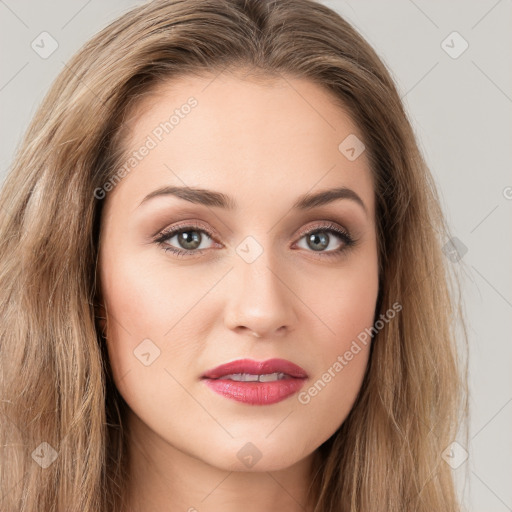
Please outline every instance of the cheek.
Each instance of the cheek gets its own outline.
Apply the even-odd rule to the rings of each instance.
[[[361,264],[341,269],[329,279],[316,279],[317,285],[304,300],[314,305],[312,309],[321,321],[311,344],[304,349],[311,354],[314,361],[313,367],[318,370],[298,396],[298,401],[312,413],[319,414],[325,423],[326,430],[335,430],[343,421],[350,411],[360,389],[368,362],[371,343],[371,329],[373,325],[378,291],[378,272],[376,259],[368,259]]]
[[[323,270],[310,275],[307,279],[302,279],[299,294],[305,305],[309,307],[316,317],[315,323],[319,324],[317,340],[324,349],[323,353],[331,354],[345,349],[352,339],[373,324],[378,293],[378,272],[377,259],[370,254],[365,254],[359,259],[356,254],[351,262],[336,269]]]
[[[354,274],[344,279],[340,279],[339,283],[335,286],[330,295],[330,308],[333,319],[333,329],[341,344],[344,345],[348,339],[352,339],[365,329],[373,324],[378,291],[378,279],[376,273],[373,277],[371,270],[358,275]]]
[[[179,328],[178,321],[188,313],[207,288],[207,279],[202,279],[191,267],[182,269],[172,265],[165,265],[165,260],[161,255],[157,262],[146,256],[143,251],[138,254],[131,250],[131,255],[112,254],[113,265],[106,264],[104,273],[105,277],[106,299],[109,309],[117,324],[121,324],[134,340],[144,337],[154,337],[162,341],[168,333]]]
[[[366,290],[361,291],[348,300],[345,294],[336,299],[331,296],[332,300],[328,306],[331,320],[329,324],[335,334],[327,336],[316,336],[314,345],[309,346],[309,350],[315,371],[297,397],[299,403],[305,418],[312,418],[305,420],[312,433],[318,428],[318,422],[321,421],[321,431],[315,434],[315,438],[324,436],[326,438],[333,434],[344,421],[350,412],[360,390],[368,363],[371,344],[370,329],[373,324],[375,302],[374,295]]]
[[[209,302],[200,300],[214,284],[219,276],[209,274],[203,276],[191,266],[179,268],[170,264],[161,255],[157,258],[148,257],[148,247],[138,253],[132,249],[122,251],[110,246],[101,267],[103,295],[108,308],[108,325],[107,336],[110,362],[120,391],[125,390],[132,394],[145,383],[157,389],[168,389],[170,376],[165,370],[169,369],[174,373],[176,369],[189,368],[199,349],[200,331],[208,325],[205,310]],[[166,385],[160,386],[153,380],[160,374]],[[144,356],[152,362],[148,366],[144,366]]]
[[[189,289],[181,283],[173,281],[172,289],[168,287],[169,280],[163,278],[156,268],[143,262],[134,255],[128,256],[111,254],[115,265],[105,265],[105,299],[108,309],[107,348],[116,387],[132,410],[136,411],[147,424],[157,421],[170,421],[169,411],[186,407],[186,397],[170,374],[175,374],[176,359],[177,353],[184,367],[188,367],[194,350],[179,321],[186,313],[183,305],[189,302],[180,292]]]

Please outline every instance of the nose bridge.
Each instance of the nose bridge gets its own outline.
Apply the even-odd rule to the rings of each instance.
[[[230,287],[232,292],[228,307],[227,320],[231,328],[245,327],[260,333],[270,333],[284,326],[291,327],[296,318],[293,309],[293,294],[288,288],[287,277],[284,265],[279,260],[279,255],[276,248],[271,247],[271,236],[262,237],[247,236],[235,249],[234,271],[231,276],[231,283]]]

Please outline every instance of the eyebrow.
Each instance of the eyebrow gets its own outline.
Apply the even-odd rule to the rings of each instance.
[[[237,209],[237,204],[235,200],[229,196],[220,192],[205,189],[189,187],[165,186],[153,191],[143,198],[139,206],[153,198],[161,196],[174,196],[192,203],[204,205],[210,207],[216,207],[226,209],[231,211]],[[368,216],[368,212],[365,203],[355,191],[346,187],[338,187],[336,188],[328,189],[313,193],[308,193],[299,197],[292,207],[292,209],[305,211],[331,203],[336,200],[347,199],[359,204]]]

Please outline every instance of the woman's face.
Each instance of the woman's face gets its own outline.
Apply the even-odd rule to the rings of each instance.
[[[159,444],[219,468],[238,471],[266,471],[289,467],[311,454],[338,429],[352,408],[368,363],[369,344],[353,341],[373,323],[378,291],[378,264],[374,210],[374,191],[367,157],[358,128],[323,89],[309,81],[289,78],[264,82],[223,74],[206,78],[191,77],[172,82],[140,104],[126,143],[131,161],[102,189],[107,191],[103,213],[99,265],[103,298],[107,313],[107,336],[108,351],[116,385],[130,408],[130,417],[146,440],[157,439]],[[222,364],[244,359],[260,362],[275,358],[287,360],[301,368],[307,377],[293,377],[287,366],[228,368],[224,374],[244,373],[251,382],[241,382],[227,378],[203,378],[205,373]],[[340,191],[311,200],[316,194],[336,189]],[[260,376],[283,372],[285,379]]]

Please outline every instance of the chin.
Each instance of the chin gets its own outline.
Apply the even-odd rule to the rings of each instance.
[[[283,470],[292,466],[308,455],[307,453],[302,454],[296,452],[297,443],[288,444],[277,439],[272,441],[259,438],[255,435],[252,442],[248,441],[246,437],[242,442],[239,438],[230,442],[229,447],[211,461],[216,466],[225,470],[241,472],[263,472]]]

